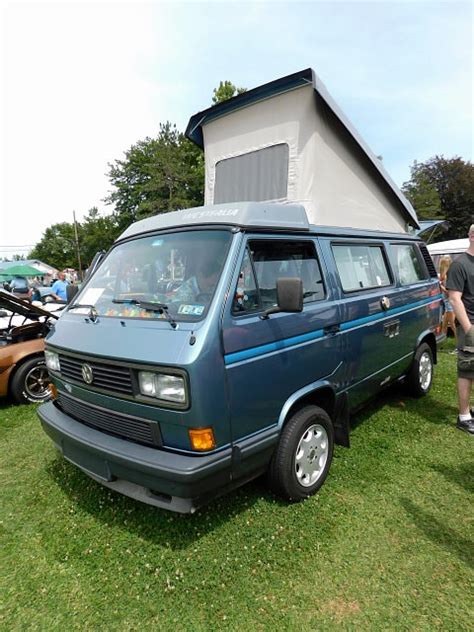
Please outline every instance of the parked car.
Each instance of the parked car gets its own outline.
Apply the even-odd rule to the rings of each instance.
[[[48,333],[51,323],[58,318],[57,314],[45,310],[4,290],[0,290],[0,397],[11,395],[16,402],[20,403],[43,402],[51,398],[50,381],[44,360],[44,337]]]

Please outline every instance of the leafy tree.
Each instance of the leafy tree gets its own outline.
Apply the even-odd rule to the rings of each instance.
[[[64,222],[55,224],[46,229],[41,240],[35,246],[30,255],[30,259],[39,259],[59,269],[63,269],[68,267],[77,268],[77,258],[75,242],[74,225],[71,223]]]
[[[235,96],[246,92],[246,88],[238,88],[231,82],[227,80],[220,82],[218,88],[214,89],[213,93],[214,95],[212,99],[213,103],[217,104],[227,100]]]
[[[98,209],[94,207],[88,211],[88,213],[82,222],[78,227],[78,231],[81,259],[81,263],[85,269],[89,266],[95,254],[101,250],[108,250],[122,231],[114,215],[100,216]]]
[[[446,235],[446,239],[454,239],[466,236],[469,226],[474,222],[474,166],[470,161],[465,161],[459,157],[448,159],[441,156],[436,156],[423,163],[414,162],[411,168],[411,179],[403,185],[402,190],[414,206],[420,219],[443,219],[449,221],[450,225]]]
[[[160,126],[158,137],[139,141],[125,152],[125,160],[116,160],[110,167],[108,176],[114,189],[105,200],[108,204],[114,204],[117,223],[121,230],[132,222],[145,217],[182,208],[197,206],[203,204],[204,174],[204,164],[202,152],[168,121]]]

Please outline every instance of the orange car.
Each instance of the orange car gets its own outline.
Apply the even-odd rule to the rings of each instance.
[[[44,402],[50,398],[50,382],[44,359],[44,338],[49,330],[51,324],[58,316],[0,289],[0,397],[11,395],[17,403]]]

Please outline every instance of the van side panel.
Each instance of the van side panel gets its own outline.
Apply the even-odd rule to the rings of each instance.
[[[344,386],[348,393],[350,409],[357,407],[387,384],[397,379],[409,370],[421,331],[434,331],[439,321],[440,297],[436,280],[425,279],[410,286],[401,287],[398,272],[390,245],[387,241],[371,242],[383,247],[391,276],[391,284],[384,287],[344,293],[339,276],[337,280],[342,299],[341,322],[342,347],[345,359]],[[349,239],[323,238],[320,243],[328,266],[337,270],[332,247],[336,244],[351,242],[357,244],[360,240]]]

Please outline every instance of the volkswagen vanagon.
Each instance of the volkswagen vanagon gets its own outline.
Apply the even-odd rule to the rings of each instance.
[[[38,409],[43,428],[67,460],[104,485],[141,501],[180,512],[191,512],[206,501],[266,472],[273,491],[291,501],[307,498],[322,486],[330,467],[335,442],[349,446],[350,414],[389,384],[402,380],[414,396],[426,395],[432,383],[441,306],[438,279],[426,246],[417,238],[406,234],[312,226],[302,206],[258,203],[216,205],[155,216],[132,225],[122,235],[68,307],[46,340],[46,360],[56,391],[56,398]]]
[[[266,472],[274,492],[289,500],[300,500],[318,491],[328,474],[335,443],[349,445],[350,414],[387,386],[402,379],[415,396],[427,394],[432,383],[442,301],[436,272],[425,245],[411,233],[418,225],[415,211],[310,68],[251,90],[192,116],[185,135],[205,151],[205,206],[147,218],[130,226],[91,275],[46,340],[46,359],[58,396],[38,410],[45,430],[67,459],[106,486],[143,501],[176,511],[189,512],[211,498]]]

